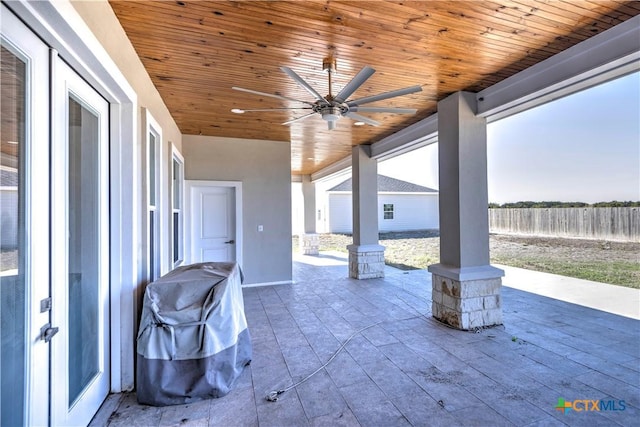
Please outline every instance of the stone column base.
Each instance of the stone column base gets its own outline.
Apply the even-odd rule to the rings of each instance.
[[[503,323],[501,304],[501,278],[505,273],[501,270],[491,266],[455,268],[439,264],[428,267],[432,273],[432,316],[445,323],[462,330],[498,325]]]
[[[307,234],[301,234],[299,237],[299,244],[300,252],[305,255],[319,255],[319,248],[320,244],[319,239],[319,235],[314,233],[309,233]]]
[[[347,248],[349,252],[349,278],[361,279],[383,278],[385,266],[384,253],[385,247],[380,245],[348,245]]]

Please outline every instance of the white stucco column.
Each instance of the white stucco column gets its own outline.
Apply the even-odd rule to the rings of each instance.
[[[352,147],[352,185],[353,223],[353,244],[348,246],[349,256],[349,277],[359,279],[379,278],[384,276],[384,247],[378,244],[377,169],[377,160],[370,157],[370,146],[360,145]]]
[[[304,210],[303,217],[304,215],[304,231],[299,237],[299,245],[301,253],[305,255],[319,255],[319,237],[316,231],[316,198],[315,185],[311,180],[311,175],[302,175],[302,190]]]
[[[501,278],[505,272],[489,265],[489,243],[486,144],[487,146],[486,119],[475,116],[476,106],[475,94],[458,91],[438,103],[439,184],[440,262],[427,268],[432,274],[432,315],[441,321],[464,330],[485,326],[502,324],[501,295]]]

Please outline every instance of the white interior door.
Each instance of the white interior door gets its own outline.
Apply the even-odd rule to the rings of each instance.
[[[191,262],[227,262],[236,261],[236,241],[235,188],[226,186],[189,185],[191,237]]]
[[[52,179],[52,290],[52,325],[59,328],[59,333],[51,340],[51,425],[87,425],[109,392],[109,353],[108,270],[109,266],[108,235],[108,103],[70,68],[61,60],[51,59],[54,63],[54,84],[52,100],[53,122]]]

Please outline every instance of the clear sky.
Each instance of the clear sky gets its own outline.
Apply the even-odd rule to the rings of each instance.
[[[640,73],[635,73],[501,120],[488,125],[488,179],[489,201],[499,203],[527,200],[539,201],[546,200],[592,202],[618,200],[640,200]],[[379,173],[438,189],[437,156],[437,144],[379,163]]]

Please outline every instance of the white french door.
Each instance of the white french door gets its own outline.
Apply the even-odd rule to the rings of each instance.
[[[39,425],[87,425],[106,397],[111,385],[109,290],[110,251],[109,242],[109,143],[110,107],[118,114],[118,102],[108,103],[49,47],[58,39],[56,33],[43,40],[24,23],[37,18],[32,14],[41,5],[2,1],[0,5],[0,72],[0,207],[1,211],[0,234],[0,426]],[[120,99],[131,100],[119,92]],[[113,204],[119,207],[117,194]]]
[[[0,379],[0,425],[87,425],[109,392],[108,243],[108,104],[2,3],[1,40],[1,103],[0,188],[2,216],[0,263]]]
[[[51,229],[51,293],[52,297],[51,324],[60,331],[51,341],[51,425],[87,425],[109,392],[109,307],[108,187],[108,141],[109,105],[101,96],[60,59],[52,58],[54,72],[52,102],[53,139],[51,161]]]
[[[0,250],[0,426],[47,425],[49,417],[49,344],[43,339],[41,332],[50,321],[47,303],[50,294],[49,259],[49,142],[49,48],[2,4],[0,24],[1,31],[0,86],[1,93],[0,112],[0,207],[1,211]]]

